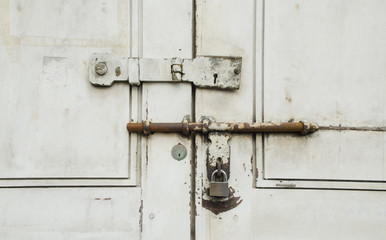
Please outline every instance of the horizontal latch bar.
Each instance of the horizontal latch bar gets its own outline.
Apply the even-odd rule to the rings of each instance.
[[[130,132],[149,134],[157,132],[162,133],[179,133],[188,134],[191,132],[200,132],[204,133],[213,132],[248,133],[299,133],[304,135],[318,131],[318,125],[314,123],[309,123],[304,121],[296,122],[272,123],[224,123],[210,122],[206,119],[201,123],[192,123],[185,120],[180,123],[153,123],[149,121],[145,121],[141,123],[127,123],[127,130]]]
[[[132,85],[139,85],[143,82],[191,82],[197,87],[204,88],[227,89],[234,90],[239,89],[241,76],[242,57],[214,56],[198,56],[193,59],[169,58],[162,59],[140,58],[119,58],[111,54],[105,53],[94,53],[89,60],[89,80],[93,85],[102,86],[110,86],[117,81],[125,81]]]

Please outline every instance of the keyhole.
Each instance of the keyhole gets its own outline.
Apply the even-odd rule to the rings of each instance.
[[[217,79],[218,75],[216,72],[213,76],[214,78],[214,84],[216,84]]]

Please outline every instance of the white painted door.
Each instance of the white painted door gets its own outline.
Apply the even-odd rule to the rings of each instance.
[[[0,239],[293,239],[384,239],[386,222],[384,164],[385,136],[384,132],[385,108],[386,4],[381,0],[306,0],[195,1],[167,0],[83,0],[0,0],[0,80],[1,84],[0,121]],[[88,59],[92,53],[110,53],[118,57],[161,58],[193,58],[198,55],[241,56],[243,60],[240,90],[227,91],[192,88],[191,83],[144,83],[138,87],[119,82],[108,88],[93,87],[88,80]],[[208,140],[204,135],[153,134],[148,137],[126,132],[125,123],[146,120],[157,122],[179,122],[186,116],[197,122],[203,115],[225,122],[273,122],[306,120],[318,122],[324,128],[315,134],[305,137],[287,134],[234,134],[229,141],[231,149],[229,185],[232,193],[230,198],[221,203],[215,203],[205,194],[209,184],[206,167]],[[187,148],[187,157],[179,161],[172,158],[171,149],[179,143]]]
[[[94,53],[109,53],[116,57],[162,58],[175,57],[192,58],[192,2],[172,0],[167,1],[109,0],[0,0],[0,113],[0,224],[0,239],[189,239],[191,234],[190,203],[193,197],[190,191],[191,179],[191,141],[176,134],[143,138],[136,134],[128,134],[125,124],[147,118],[157,121],[181,121],[180,116],[191,115],[191,84],[146,84],[131,87],[128,83],[116,83],[110,87],[95,87],[89,83],[88,58]],[[170,149],[179,142],[188,148],[188,157],[180,161],[171,160]]]
[[[205,193],[208,186],[205,158],[208,141],[201,137],[197,137],[196,210],[196,239],[386,239],[385,179],[385,142],[386,40],[386,2],[379,0],[354,1],[296,0],[216,1],[199,0],[197,4],[197,55],[227,55],[244,57],[240,90],[232,92],[216,92],[196,89],[196,116],[213,116],[217,121],[236,122],[281,122],[305,120],[317,122],[321,127],[319,131],[306,137],[289,134],[279,134],[233,135],[229,141],[231,148],[231,174],[229,183],[234,192],[230,199],[220,204],[213,204]]]

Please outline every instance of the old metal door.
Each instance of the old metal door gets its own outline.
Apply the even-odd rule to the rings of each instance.
[[[386,199],[384,169],[385,136],[384,132],[385,108],[386,3],[381,0],[256,0],[244,1],[198,0],[194,1],[168,0],[83,0],[0,0],[0,78],[1,82],[0,199],[0,235],[2,239],[294,239],[383,239],[385,235],[386,211],[382,204]],[[109,87],[96,87],[89,84],[88,59],[94,53],[110,53],[117,57],[158,58],[193,58],[197,56],[240,56],[243,60],[240,90],[229,91],[194,88],[190,83],[144,82],[140,87],[118,82]],[[231,148],[229,184],[232,196],[218,203],[208,197],[207,149],[210,143],[206,135],[154,134],[147,136],[126,131],[126,123],[147,120],[155,122],[180,122],[185,117],[198,122],[205,115],[222,122],[281,122],[305,120],[318,122],[322,128],[318,132],[306,137],[293,134],[233,134],[228,142]],[[172,147],[183,145],[187,151],[186,157],[176,160],[171,155]]]
[[[110,87],[96,87],[89,83],[89,58],[95,53],[108,53],[118,58],[137,57],[144,58],[192,57],[192,1],[87,0],[0,0],[0,78],[1,82],[0,125],[0,239],[188,239],[191,234],[190,204],[193,200],[190,190],[191,180],[191,143],[189,138],[173,135],[144,138],[137,134],[129,134],[126,129],[126,123],[147,118],[157,121],[175,121],[186,115],[191,115],[191,84],[146,84],[132,87],[127,83],[115,83]],[[187,147],[188,157],[179,161],[171,160],[170,150],[177,142]],[[125,70],[115,72],[118,77]]]
[[[232,122],[281,122],[305,120],[318,122],[320,131],[306,137],[291,134],[233,135],[229,141],[231,150],[229,183],[234,196],[220,204],[211,202],[205,193],[208,183],[205,160],[208,141],[202,137],[197,137],[196,204],[195,239],[384,239],[386,235],[385,180],[385,102],[386,80],[385,75],[386,57],[386,2],[379,0],[362,1],[334,0],[294,0],[214,1],[198,0],[197,5],[197,55],[234,55],[244,57],[240,90],[232,92],[215,92],[197,89],[195,96],[196,119],[200,116],[213,116],[217,121]]]

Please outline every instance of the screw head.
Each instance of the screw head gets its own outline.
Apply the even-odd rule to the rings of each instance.
[[[98,62],[95,66],[95,72],[99,75],[101,76],[107,73],[107,69],[108,71],[106,63],[102,62]]]
[[[234,71],[235,76],[236,75],[240,74],[241,71],[240,68],[235,68]]]

